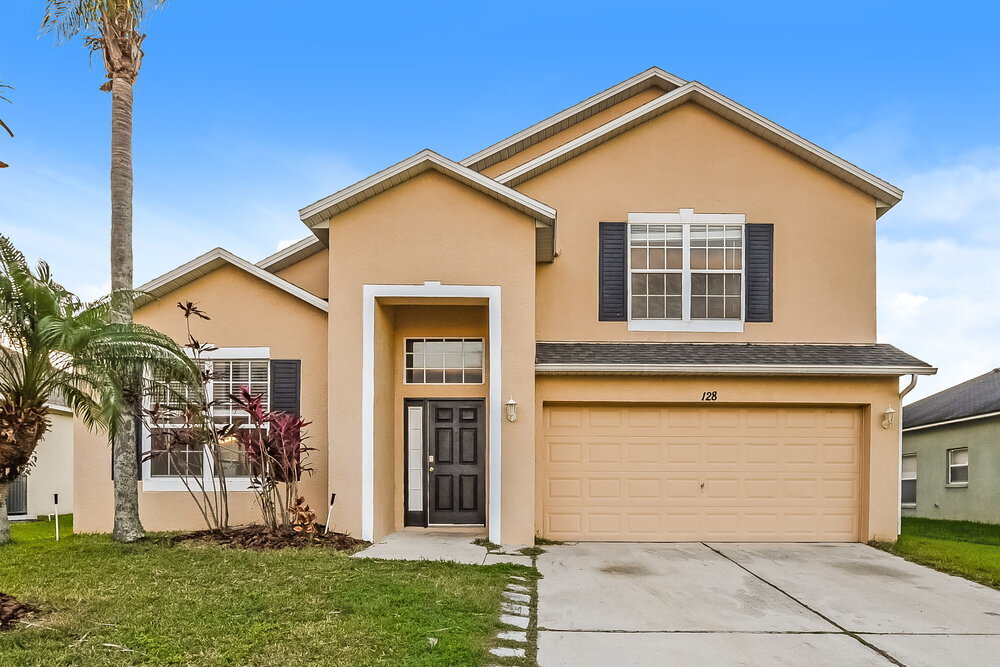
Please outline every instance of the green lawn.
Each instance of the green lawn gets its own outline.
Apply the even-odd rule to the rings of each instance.
[[[31,620],[36,626],[0,633],[0,665],[90,665],[152,663],[195,665],[243,664],[296,665],[474,665],[488,661],[487,649],[497,630],[501,593],[510,574],[533,576],[534,570],[509,564],[484,567],[426,562],[393,562],[355,559],[324,549],[253,552],[209,546],[173,546],[160,536],[138,545],[118,545],[105,536],[73,536],[55,543],[52,522],[14,525],[14,543],[0,548],[0,590],[42,608],[42,615]],[[433,648],[427,640],[432,637],[439,639]]]
[[[873,543],[878,547],[907,559],[932,568],[969,579],[985,585],[1000,589],[1000,525],[963,521],[953,521],[904,517],[902,521],[902,534],[897,543]]]

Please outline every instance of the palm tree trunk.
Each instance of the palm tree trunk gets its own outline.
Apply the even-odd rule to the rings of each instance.
[[[4,482],[0,482],[0,545],[6,544],[11,541],[11,525],[7,508],[7,495],[8,483]]]
[[[133,185],[132,138],[133,86],[127,79],[115,78],[111,82],[112,106],[111,151],[111,201],[112,205],[110,254],[111,260],[111,288],[113,294],[122,290],[131,290],[133,285],[132,212]],[[134,542],[144,537],[144,530],[139,519],[137,468],[138,464],[135,443],[134,419],[126,418],[122,423],[112,444],[115,499],[114,538],[121,542]],[[112,314],[113,322],[127,323],[132,321],[133,307],[131,298],[117,298]]]

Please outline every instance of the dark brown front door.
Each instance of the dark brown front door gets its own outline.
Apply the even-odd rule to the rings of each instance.
[[[485,524],[485,435],[484,402],[480,400],[427,400],[427,452],[428,524]]]

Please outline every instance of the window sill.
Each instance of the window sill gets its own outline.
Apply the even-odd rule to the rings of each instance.
[[[188,489],[180,477],[156,477],[143,479],[140,483],[142,492],[187,492]],[[227,478],[227,492],[242,492],[251,491],[249,478]],[[193,479],[190,483],[191,491],[197,493],[201,490]],[[205,487],[206,492],[212,493],[210,482],[206,482]]]
[[[707,333],[744,332],[744,322],[740,320],[692,320],[688,321],[678,320],[628,320],[628,331],[669,332],[703,332]]]
[[[967,482],[963,483],[946,483],[945,486],[947,488],[965,488],[969,487]]]
[[[901,506],[902,509],[916,509],[917,505],[914,503],[902,503]]]

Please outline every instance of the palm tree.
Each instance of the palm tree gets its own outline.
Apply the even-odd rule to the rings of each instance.
[[[146,36],[140,32],[141,23],[148,12],[164,4],[165,0],[47,0],[41,31],[54,33],[59,40],[66,41],[82,36],[84,44],[93,52],[101,52],[108,80],[100,89],[112,93],[111,140],[111,232],[110,238],[111,290],[124,296],[115,302],[112,314],[115,323],[132,322],[133,302],[127,296],[133,288],[132,204],[133,186],[132,137],[133,89],[143,58],[142,44]],[[113,447],[115,513],[114,536],[118,541],[129,542],[141,539],[144,534],[138,513],[137,469],[133,426],[127,425],[116,434]]]
[[[0,235],[0,430],[0,545],[11,539],[6,504],[7,486],[30,466],[33,454],[49,427],[48,399],[57,394],[87,426],[105,429],[112,440],[133,424],[140,397],[172,381],[193,385],[200,382],[200,374],[185,352],[170,338],[141,324],[113,322],[119,296],[115,294],[90,304],[84,303],[53,280],[48,265],[41,261],[33,271],[7,238]]]

